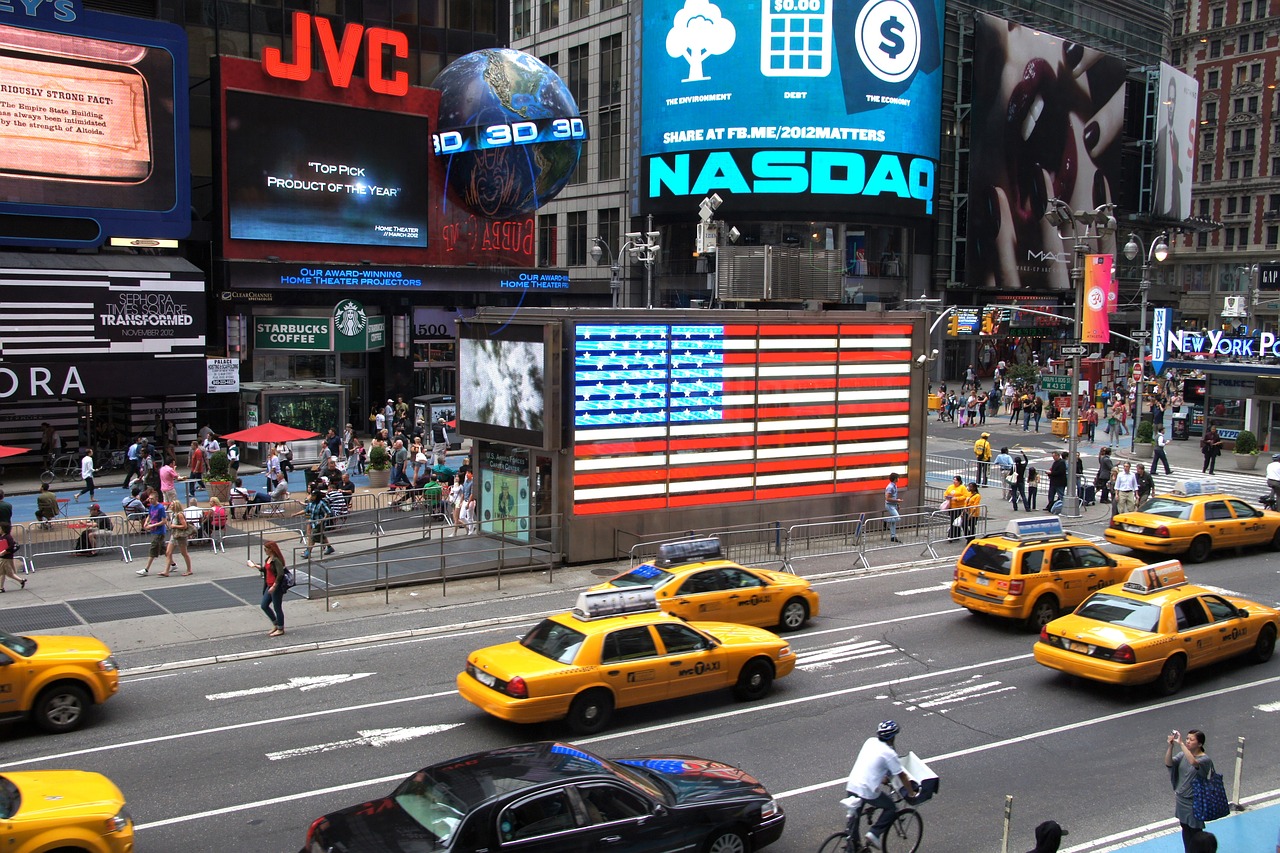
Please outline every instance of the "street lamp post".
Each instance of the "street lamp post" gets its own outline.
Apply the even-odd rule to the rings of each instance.
[[[603,255],[607,251],[610,268],[610,288],[612,300],[612,307],[617,308],[622,306],[619,258],[615,256],[611,247],[602,237],[596,236],[594,240],[590,253],[593,260],[599,264]]]
[[[1131,261],[1142,255],[1143,261],[1141,270],[1140,297],[1140,328],[1138,354],[1138,362],[1143,373],[1136,390],[1134,428],[1131,434],[1131,452],[1136,448],[1136,434],[1142,418],[1142,409],[1145,384],[1145,362],[1147,343],[1147,310],[1152,258],[1161,263],[1168,257],[1169,251],[1166,234],[1162,233],[1156,236],[1148,248],[1144,252],[1142,242],[1136,234],[1131,233],[1123,251],[1126,257]]]
[[[1083,329],[1083,307],[1085,296],[1083,292],[1085,251],[1087,241],[1100,239],[1105,233],[1116,229],[1116,221],[1113,213],[1114,205],[1109,203],[1101,205],[1091,211],[1073,210],[1062,199],[1050,198],[1044,215],[1045,221],[1057,230],[1060,239],[1067,240],[1061,229],[1069,225],[1074,246],[1071,274],[1072,289],[1075,299],[1075,325],[1079,336]],[[1068,429],[1067,492],[1062,499],[1062,515],[1077,519],[1082,514],[1078,488],[1076,461],[1078,457],[1080,405],[1079,391],[1082,378],[1080,355],[1072,355],[1071,360],[1071,404]]]
[[[646,266],[646,307],[652,308],[652,266],[661,247],[657,240],[661,233],[651,230],[647,232],[629,232],[625,234],[626,240],[619,248],[616,256],[607,242],[600,236],[595,237],[590,252],[592,259],[598,264],[607,251],[610,265],[611,281],[610,283],[613,307],[624,307],[620,277],[620,264],[630,251],[636,259]],[[652,217],[650,217],[650,228],[652,228]]]

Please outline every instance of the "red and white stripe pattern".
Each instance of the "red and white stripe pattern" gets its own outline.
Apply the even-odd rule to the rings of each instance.
[[[575,337],[574,513],[584,515],[737,503],[761,499],[879,492],[890,472],[907,473],[912,326],[908,324],[824,324],[578,325]]]

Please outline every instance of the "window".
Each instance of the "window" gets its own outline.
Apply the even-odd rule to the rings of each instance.
[[[1253,5],[1252,0],[1243,0],[1240,6],[1240,22],[1246,22],[1252,20],[1252,11]]]
[[[623,53],[621,35],[616,34],[600,40],[599,103],[601,107],[620,105],[622,100],[622,67]]]
[[[1250,67],[1250,81],[1255,82],[1260,81],[1262,74],[1262,63],[1253,63]]]
[[[1266,11],[1267,5],[1266,0],[1257,0],[1256,5],[1256,12],[1255,19],[1261,19],[1266,17]]]
[[[1254,114],[1259,112],[1260,101],[1258,96],[1254,95],[1249,97],[1247,100],[1247,112]]]
[[[1020,573],[1024,575],[1037,574],[1041,572],[1043,566],[1044,550],[1025,551],[1021,557]]]
[[[1221,28],[1224,23],[1225,9],[1222,7],[1211,9],[1211,26],[1215,28]]]
[[[559,4],[559,0],[541,0],[541,6],[540,21],[542,29],[548,29],[558,26],[560,22]]]
[[[692,629],[682,625],[670,624],[660,624],[655,626],[667,654],[683,654],[688,652],[705,650],[708,645],[704,637]]]
[[[1245,82],[1247,70],[1246,66],[1241,65],[1236,67],[1235,72],[1235,82],[1237,86]]]
[[[598,180],[613,180],[621,177],[622,142],[622,114],[620,105],[600,110],[597,118],[596,145],[598,152]]]
[[[1216,143],[1216,132],[1213,130],[1201,130],[1202,149],[1207,150],[1213,149]]]
[[[602,663],[606,664],[636,660],[657,656],[657,649],[648,626],[639,626],[617,630],[611,633],[605,639],[602,651]]]
[[[625,0],[601,0],[601,7],[600,5],[601,11],[620,7]]]
[[[1267,226],[1266,233],[1266,248],[1271,249],[1275,249],[1280,241],[1280,226]]]
[[[1234,151],[1238,150],[1241,146],[1242,142],[1242,131],[1238,129],[1231,132],[1231,149]]]
[[[1228,602],[1220,597],[1215,595],[1208,595],[1201,598],[1203,603],[1209,611],[1214,621],[1220,621],[1228,619],[1237,618],[1238,614],[1236,608]]]
[[[1229,179],[1239,179],[1240,175],[1240,161],[1234,161],[1229,164],[1228,175]]]
[[[560,75],[559,60],[559,52],[552,52],[540,58],[542,62],[558,75]]]
[[[1233,196],[1228,198],[1227,203],[1227,214],[1230,215],[1237,213],[1237,199]]]
[[[532,8],[533,0],[513,0],[512,7],[512,14],[513,18],[512,29],[513,38],[522,38],[532,34]]]
[[[1244,111],[1245,104],[1245,100],[1243,97],[1239,97],[1232,100],[1232,114],[1238,114]]]
[[[1249,230],[1247,226],[1241,226],[1238,230],[1238,236],[1237,240],[1238,246],[1242,249],[1247,249],[1249,244]]]
[[[1177,629],[1184,630],[1197,627],[1208,623],[1208,618],[1198,599],[1190,599],[1175,605]]]
[[[1269,195],[1268,204],[1268,210],[1271,212],[1280,212],[1280,193],[1273,193]]]
[[[1206,79],[1206,88],[1211,89],[1218,89],[1220,82],[1220,73],[1217,69],[1207,72]]]
[[[650,814],[650,806],[634,793],[614,785],[591,785],[578,788],[592,824],[600,824],[644,817]]]
[[[1182,50],[1180,46],[1175,46],[1171,51],[1171,57],[1170,61],[1174,66],[1178,66],[1182,65]]]
[[[1220,58],[1222,51],[1222,45],[1221,40],[1215,39],[1210,41],[1209,46],[1209,58]]]
[[[1256,129],[1250,128],[1245,130],[1244,139],[1244,146],[1247,151],[1253,151],[1256,146]]]
[[[502,842],[509,842],[549,835],[553,833],[574,829],[577,825],[565,790],[555,790],[513,805],[504,810],[498,822]]]
[[[1280,155],[1271,159],[1271,176],[1280,176]]]
[[[1210,214],[1210,203],[1209,199],[1200,199],[1198,203],[1199,205],[1199,215],[1202,217],[1208,217]]]
[[[1265,46],[1265,33],[1260,31],[1253,34],[1253,50],[1262,50]]]
[[[722,577],[722,589],[751,589],[763,587],[763,582],[753,574],[736,568],[725,568],[720,570]]]
[[[1200,181],[1203,182],[1208,182],[1212,181],[1212,164],[1207,163],[1201,164]]]
[[[589,0],[569,0],[568,20],[575,21],[586,17],[589,13]]]
[[[1245,179],[1249,179],[1253,177],[1254,168],[1252,159],[1243,161],[1242,177]]]
[[[547,214],[538,216],[538,253],[537,262],[540,267],[555,267],[557,259],[556,214]]]
[[[1225,228],[1225,248],[1235,248],[1235,230],[1231,228]],[[1206,518],[1208,521],[1208,509],[1206,509]]]
[[[578,107],[585,112],[589,94],[589,45],[579,45],[569,48],[565,81]],[[584,143],[583,154],[569,180],[569,184],[580,184],[586,181],[586,151],[589,143]]]
[[[616,209],[600,209],[597,214],[597,234],[609,247],[609,251],[613,252],[616,261],[616,254],[620,249],[620,212]]]
[[[1209,101],[1204,104],[1203,113],[1203,121],[1207,124],[1212,125],[1216,125],[1217,109],[1218,106],[1217,101]]]
[[[1238,36],[1238,53],[1243,53],[1249,50],[1250,38],[1249,34],[1245,33]]]
[[[1204,232],[1197,233],[1197,250],[1204,250],[1208,248],[1208,233]]]
[[[566,266],[581,266],[587,263],[587,215],[585,211],[567,213],[566,234]]]

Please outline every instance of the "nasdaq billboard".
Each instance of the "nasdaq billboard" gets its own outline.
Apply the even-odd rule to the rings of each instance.
[[[795,212],[798,203],[811,212],[931,215],[935,212],[936,168],[939,152],[943,4],[927,0],[751,0],[734,4],[704,0],[646,0],[643,11],[640,199],[644,213],[688,213],[692,203],[713,192],[732,203],[733,214]]]

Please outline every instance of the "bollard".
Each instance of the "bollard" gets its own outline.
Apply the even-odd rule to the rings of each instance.
[[[1009,847],[1009,839],[1011,823],[1013,797],[1006,794],[1003,821],[1003,831],[1001,847],[1001,853],[1008,853]]]
[[[1233,788],[1231,803],[1233,810],[1238,811],[1243,811],[1244,807],[1240,804],[1240,788],[1244,750],[1245,738],[1241,736],[1237,738],[1237,744]]]

